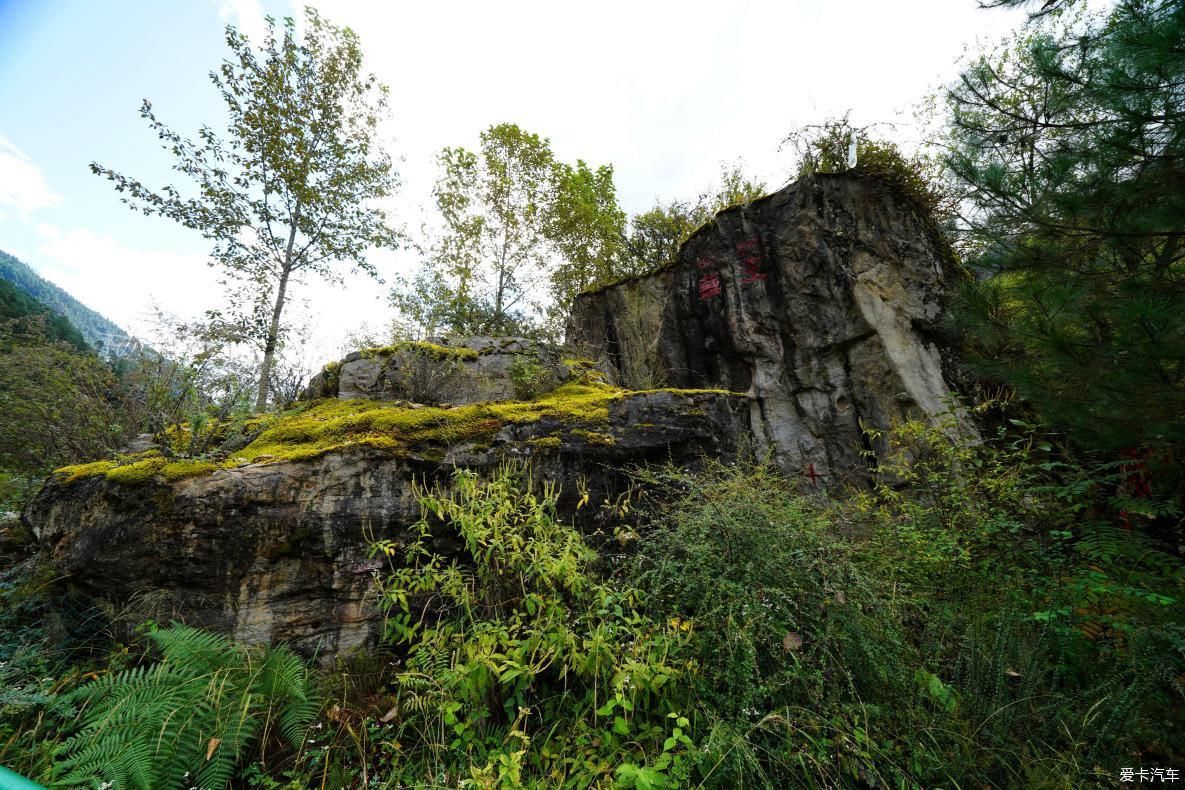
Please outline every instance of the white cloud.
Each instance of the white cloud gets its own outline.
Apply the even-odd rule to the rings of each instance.
[[[62,197],[51,189],[46,182],[40,170],[26,154],[4,136],[0,135],[0,218],[3,218],[5,208],[11,209],[24,220],[34,211],[56,205],[62,201]]]
[[[821,0],[746,0],[726,5],[708,0],[669,2],[607,0],[594,4],[543,2],[374,3],[369,0],[312,0],[329,20],[359,32],[368,67],[390,86],[395,151],[406,155],[404,196],[411,203],[427,200],[435,172],[433,154],[445,145],[475,146],[480,129],[508,120],[549,138],[561,158],[614,164],[620,199],[628,211],[646,210],[656,195],[671,198],[692,196],[716,177],[720,162],[743,157],[755,172],[778,186],[790,171],[789,155],[776,149],[794,125],[816,123],[850,109],[855,123],[893,121],[931,86],[954,76],[953,60],[977,34],[994,37],[1017,25],[1023,13],[980,10],[977,0],[913,0],[902,5],[871,0],[826,3]]]
[[[266,37],[267,27],[264,14],[258,0],[221,0],[218,12],[220,17],[223,21],[236,27],[256,46],[261,46]]]
[[[49,223],[40,223],[34,228],[40,243],[34,256],[21,256],[47,278],[87,305],[138,336],[149,336],[152,306],[186,319],[200,318],[206,310],[225,306],[225,297],[218,282],[218,271],[208,266],[206,255],[131,247],[110,235],[81,228],[63,229]],[[320,282],[296,283],[289,293],[294,299],[285,310],[288,326],[309,325],[309,356],[318,366],[336,357],[345,331],[364,321],[381,325],[387,316],[386,289],[363,277],[349,277],[343,286],[326,287]],[[375,262],[386,271],[391,271],[390,253],[375,255]],[[306,299],[311,309],[301,307]]]
[[[32,261],[41,275],[52,281],[88,306],[135,333],[154,303],[166,310],[184,316],[192,316],[219,302],[221,296],[213,273],[206,264],[206,256],[167,251],[139,249],[128,245],[110,235],[79,228],[65,230],[47,223],[40,223],[35,230],[41,242]]]

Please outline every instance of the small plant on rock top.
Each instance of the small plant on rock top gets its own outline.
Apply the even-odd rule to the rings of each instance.
[[[552,379],[550,371],[531,356],[519,354],[515,356],[510,368],[510,377],[516,397],[521,400],[529,400],[546,392]]]

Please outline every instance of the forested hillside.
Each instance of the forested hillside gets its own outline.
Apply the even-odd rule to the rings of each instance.
[[[65,319],[77,330],[88,345],[101,352],[109,353],[129,346],[131,338],[121,327],[85,305],[72,295],[36,274],[29,266],[6,252],[0,251],[0,278]]]
[[[88,347],[80,332],[64,317],[18,288],[8,280],[0,279],[0,319],[8,320],[40,317],[44,325],[44,331],[48,339],[66,341],[80,351],[86,351]]]

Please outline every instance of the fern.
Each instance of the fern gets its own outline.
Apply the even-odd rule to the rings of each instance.
[[[63,744],[55,784],[61,786],[91,785],[100,780],[115,786],[136,788],[225,787],[266,722],[277,721],[279,735],[297,747],[320,706],[310,674],[299,658],[283,648],[252,650],[235,644],[223,636],[176,624],[149,634],[163,659],[152,667],[138,667],[97,679],[68,695],[68,702],[83,705],[82,724],[78,733]]]

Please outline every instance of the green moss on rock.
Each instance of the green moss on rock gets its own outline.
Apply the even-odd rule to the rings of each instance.
[[[608,425],[610,404],[636,394],[598,381],[572,381],[532,400],[479,403],[455,407],[413,407],[399,402],[330,399],[302,404],[283,414],[263,417],[251,427],[264,427],[252,443],[225,459],[167,459],[157,451],[66,467],[54,473],[63,482],[101,475],[114,482],[132,486],[153,481],[172,482],[246,464],[302,461],[354,447],[367,447],[397,455],[432,453],[433,449],[463,442],[487,444],[507,425],[524,425],[547,419],[560,423],[592,444],[610,446],[617,443],[616,436],[593,429]],[[723,390],[667,390],[659,390],[683,397],[704,394],[737,395]],[[536,448],[561,447],[560,437],[552,435],[528,440]],[[684,414],[703,413],[692,406]]]
[[[470,348],[460,347],[455,348],[425,341],[402,341],[388,346],[367,348],[361,352],[364,356],[379,357],[389,356],[399,352],[408,351],[422,355],[435,360],[453,360],[457,361],[474,360],[479,356],[478,352]]]
[[[170,462],[161,467],[158,472],[166,481],[173,482],[191,477],[205,475],[223,467],[223,465],[214,461],[202,459],[184,459]]]
[[[207,474],[223,466],[217,462],[204,459],[183,459],[170,461],[157,451],[150,451],[145,453],[65,467],[55,470],[54,476],[65,483],[88,477],[102,476],[113,482],[126,485],[139,485],[158,479],[173,482],[187,478]]]
[[[611,446],[616,445],[617,439],[612,434],[591,431],[582,429],[573,429],[572,434],[582,437],[591,444],[602,446]]]
[[[236,455],[249,462],[303,460],[355,446],[369,447],[400,454],[422,444],[449,444],[490,438],[506,425],[531,423],[544,418],[551,418],[570,423],[602,424],[608,421],[608,404],[622,397],[625,391],[601,384],[568,384],[533,400],[473,404],[450,408],[431,407],[413,408],[380,401],[358,400],[329,400],[316,403],[277,422]]]
[[[65,482],[70,482],[82,478],[105,474],[116,466],[117,462],[112,460],[101,460],[92,462],[63,467],[54,471],[54,476]]]

